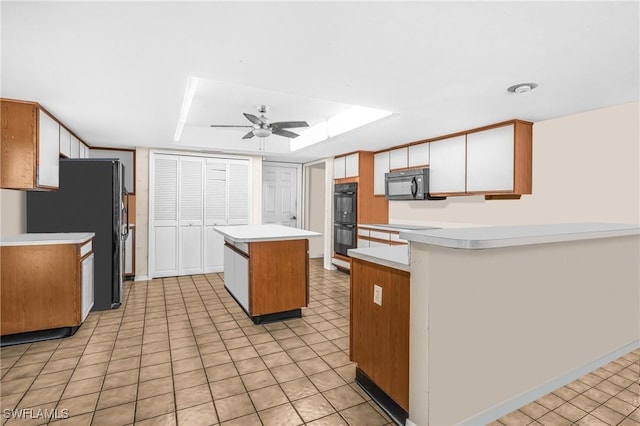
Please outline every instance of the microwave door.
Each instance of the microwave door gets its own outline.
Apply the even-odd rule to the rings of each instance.
[[[396,178],[388,178],[386,182],[387,188],[387,197],[390,199],[414,199],[417,189],[415,179],[415,177],[409,176],[403,176]]]

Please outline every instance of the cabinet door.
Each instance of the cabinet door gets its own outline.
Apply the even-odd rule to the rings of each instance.
[[[514,177],[514,126],[510,125],[474,133],[467,134],[467,192],[513,191]]]
[[[152,232],[153,252],[151,260],[152,266],[151,273],[153,277],[174,276],[178,273],[177,251],[178,243],[178,190],[177,186],[178,178],[178,157],[170,155],[153,155],[152,167],[153,191],[153,228]]]
[[[57,121],[41,110],[39,110],[39,133],[38,156],[37,181],[37,186],[42,187],[47,187],[58,188],[59,184],[59,153],[60,151],[59,138],[60,127]]]
[[[124,267],[124,271],[125,275],[132,275],[134,272],[133,264],[133,260],[134,252],[133,254],[134,246],[133,242],[134,238],[135,227],[129,227],[129,233],[127,238],[125,241],[125,252]]]
[[[70,151],[70,157],[68,158],[79,158],[80,156],[80,142],[75,136],[71,135],[71,141],[70,146],[71,144]]]
[[[429,192],[434,193],[465,193],[466,174],[465,159],[465,135],[454,137],[433,142],[430,143],[430,173]]]
[[[400,148],[390,151],[390,170],[396,169],[400,169],[407,168],[408,164],[408,147],[403,147],[405,148]]]
[[[196,157],[180,157],[179,180],[179,274],[186,274],[203,273],[203,240],[204,232],[203,210],[203,201],[204,159]]]
[[[239,303],[247,312],[251,313],[249,310],[249,259],[237,253],[234,253],[236,257],[234,262],[235,286],[236,293],[235,294],[236,298]]]
[[[367,239],[358,238],[357,241],[357,248],[369,248],[370,246],[370,241]]]
[[[423,144],[412,145],[409,147],[408,156],[408,166],[410,167],[425,166],[429,165],[430,160],[429,157],[429,143],[421,143]]]
[[[359,173],[359,153],[355,153],[349,155],[345,157],[345,177],[358,177]]]
[[[390,169],[389,164],[389,151],[385,151],[374,155],[374,195],[385,195],[385,173],[388,173]]]
[[[249,181],[249,165],[247,160],[228,160],[228,170],[227,175],[228,187],[228,225],[247,225],[249,222],[249,196],[250,192]]]
[[[338,179],[346,177],[345,172],[346,157],[337,157],[335,158],[334,159],[334,179]]]
[[[85,320],[94,303],[94,254],[92,253],[82,261],[81,266],[81,323]]]
[[[60,154],[68,158],[70,157],[71,145],[71,134],[67,129],[60,125]]]

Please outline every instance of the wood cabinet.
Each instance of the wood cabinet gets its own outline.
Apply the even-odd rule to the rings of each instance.
[[[358,227],[358,248],[384,246],[405,245],[409,244],[407,240],[400,239],[399,235],[399,231],[395,231],[375,228],[370,228],[360,225]]]
[[[32,189],[49,190],[58,188],[59,131],[60,127],[58,122],[36,103],[7,100],[0,100],[2,132],[0,140],[1,162],[0,187],[10,189]]]
[[[357,177],[359,174],[359,153],[353,153],[348,155],[334,158],[334,179],[340,179],[344,178]]]
[[[94,298],[93,273],[93,239],[80,243],[35,243],[24,245],[2,245],[0,254],[2,265],[1,274],[1,332],[3,336],[19,333],[79,326],[85,319],[93,305]]]
[[[385,152],[376,153],[374,156],[374,195],[378,195],[385,196],[385,174],[390,171],[389,151],[383,151]]]
[[[308,239],[299,240],[261,241],[242,243],[226,242],[224,249],[224,276],[225,286],[256,324],[274,318],[273,315],[283,315],[283,317],[300,317],[300,308],[308,305]]]
[[[350,283],[351,281],[350,359],[358,364],[357,369],[364,374],[405,411],[409,411],[409,322],[410,288],[409,272],[399,270],[358,259],[352,258],[351,262]],[[381,300],[379,305],[374,300],[374,287],[379,287],[381,292]]]
[[[391,170],[400,169],[404,169],[408,167],[408,147],[401,147],[403,148],[398,148],[390,151],[389,154],[390,155],[389,160],[389,167]]]
[[[420,143],[418,144],[410,145],[408,148],[408,167],[412,167],[427,166],[430,164],[430,143]]]
[[[465,134],[451,138],[443,139],[430,143],[430,161],[429,192],[433,194],[442,193],[451,194],[455,193],[464,194],[466,189],[465,138]]]

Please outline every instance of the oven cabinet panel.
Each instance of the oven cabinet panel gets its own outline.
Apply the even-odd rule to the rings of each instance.
[[[358,368],[363,372],[392,399],[404,409],[408,411],[409,397],[409,332],[410,276],[407,272],[357,259],[352,259],[350,276],[351,286],[350,301],[351,305],[350,338],[350,360],[358,363]],[[379,304],[374,301],[374,288],[380,286],[382,298]]]

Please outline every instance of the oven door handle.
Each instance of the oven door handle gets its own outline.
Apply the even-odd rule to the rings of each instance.
[[[417,181],[415,177],[413,177],[411,183],[411,193],[414,199],[415,198],[416,198],[418,187]]]

